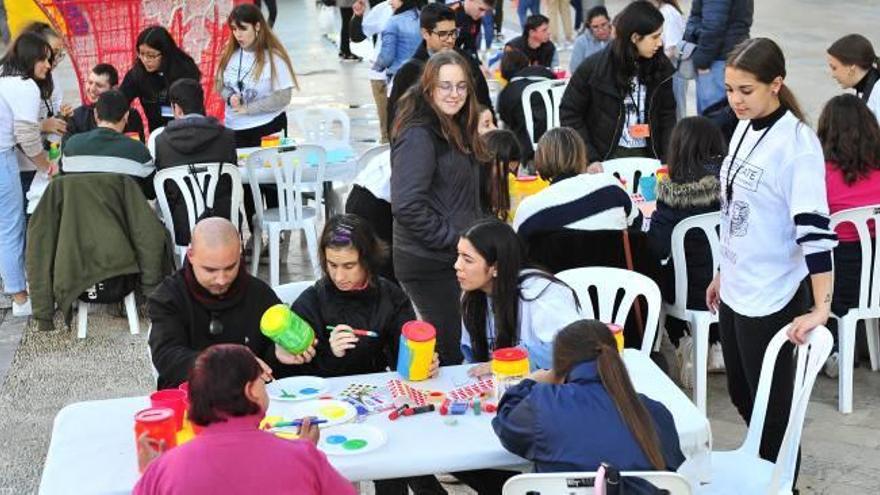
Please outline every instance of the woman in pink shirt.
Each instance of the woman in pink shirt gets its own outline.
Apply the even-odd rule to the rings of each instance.
[[[167,451],[151,462],[134,489],[136,495],[157,494],[240,493],[316,495],[356,494],[353,485],[340,475],[316,447],[319,436],[318,428],[306,422],[300,429],[300,440],[285,440],[257,428],[270,402],[264,385],[271,380],[271,370],[262,366],[247,347],[235,344],[220,344],[208,348],[199,355],[190,374],[189,387],[190,398],[189,419],[203,430],[192,441]]]
[[[834,97],[826,103],[819,120],[817,134],[822,144],[826,162],[826,182],[829,210],[832,215],[838,211],[870,205],[880,205],[880,125],[865,103],[855,95],[844,94]],[[856,230],[852,224],[846,223],[836,227],[840,245],[834,250],[834,289],[831,309],[834,314],[841,316],[858,305],[862,263],[859,238]],[[836,348],[825,364],[824,373],[832,378],[838,375],[838,354]],[[874,237],[874,226],[870,234]]]

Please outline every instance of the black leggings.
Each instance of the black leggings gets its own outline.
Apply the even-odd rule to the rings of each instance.
[[[277,7],[276,0],[265,0],[265,2],[269,12],[268,22],[271,28],[273,27],[277,16]],[[255,0],[254,3],[258,8],[261,8],[262,0]]]
[[[351,54],[350,45],[350,40],[349,25],[353,15],[353,8],[347,7],[340,7],[341,18],[342,20],[340,35],[340,53],[343,55],[347,55]]]

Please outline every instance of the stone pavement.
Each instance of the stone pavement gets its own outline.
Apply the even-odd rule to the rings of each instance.
[[[0,493],[20,494],[36,492],[55,413],[64,405],[78,401],[146,394],[153,385],[145,350],[146,335],[129,336],[125,320],[98,309],[90,318],[89,338],[79,341],[73,333],[62,329],[40,334],[23,319],[12,318],[0,303],[0,445]],[[880,492],[880,373],[870,373],[863,367],[855,371],[854,414],[842,415],[836,411],[838,381],[820,377],[817,381],[804,430],[800,493],[833,494],[871,494]],[[768,0],[756,2],[754,36],[771,36],[782,46],[788,58],[788,84],[794,89],[815,126],[822,103],[839,91],[824,65],[824,50],[837,36],[862,30],[880,49],[880,37],[868,27],[880,25],[880,8],[875,0],[842,0],[834,2],[819,0]],[[352,121],[352,135],[356,148],[365,149],[378,139],[378,124],[367,78],[368,63],[340,63],[334,45],[320,33],[314,3],[308,0],[281,0],[276,30],[292,56],[303,89],[294,98],[292,108],[313,105],[329,105],[347,109]],[[716,449],[734,448],[742,440],[746,428],[727,398],[724,375],[710,376],[709,412]],[[288,264],[282,267],[282,282],[311,278],[310,269],[298,237],[294,237]],[[68,61],[60,67],[55,79],[64,87],[67,102],[79,99]],[[514,36],[519,29],[507,0],[505,30]],[[607,1],[612,16],[624,6],[625,0]],[[364,42],[354,47],[359,54],[370,55],[370,47]],[[447,486],[452,493],[472,493],[458,486]],[[263,265],[260,276],[268,275]],[[564,63],[569,53],[562,52]]]

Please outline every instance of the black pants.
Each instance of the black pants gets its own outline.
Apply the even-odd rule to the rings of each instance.
[[[268,22],[271,27],[273,27],[277,16],[277,7],[276,0],[265,0],[265,2],[269,12]],[[262,0],[255,0],[254,4],[259,8],[261,8]]]
[[[340,34],[340,55],[351,55],[350,44],[349,24],[353,16],[353,8],[347,7],[340,7],[340,10],[342,22]]]
[[[415,495],[447,495],[446,489],[440,483],[435,476],[431,475],[425,476],[415,476],[411,478],[396,478],[388,480],[377,480],[372,483],[377,495],[409,495],[410,488]]]
[[[861,276],[862,261],[860,241],[853,242],[841,242],[834,250],[834,278],[833,297],[831,309],[834,314],[842,316],[850,309],[858,307],[859,303]],[[830,318],[827,325],[833,336],[835,342],[834,349],[837,350],[838,341],[837,320]],[[858,336],[864,327],[864,320],[860,320],[857,324]],[[857,355],[855,361],[857,365],[859,360]]]
[[[393,220],[390,203],[376,197],[367,189],[355,183],[346,201],[345,208],[346,213],[355,214],[363,218],[372,226],[375,233],[388,247],[390,253],[392,246],[392,226]],[[379,267],[378,274],[392,281],[396,281],[393,264],[393,259],[390,255],[387,260]]]
[[[461,364],[463,358],[460,347],[461,331],[460,300],[461,292],[452,263],[447,263],[437,260],[419,257],[394,248],[394,270],[400,284],[411,300],[420,318],[432,324],[437,331],[436,352],[438,352],[441,365]]]
[[[750,421],[765,351],[770,341],[777,332],[796,317],[807,313],[810,303],[808,284],[804,283],[786,306],[775,313],[760,317],[749,317],[737,314],[722,301],[719,314],[719,327],[727,378],[728,390],[731,400],[746,423]],[[771,462],[776,461],[788,421],[794,385],[794,373],[793,344],[788,342],[782,346],[775,365],[760,448],[760,457]],[[798,453],[798,466],[801,459]]]
[[[521,473],[514,471],[510,471],[494,469],[483,469],[479,470],[449,473],[477,492],[478,495],[501,495],[504,483],[510,478]]]

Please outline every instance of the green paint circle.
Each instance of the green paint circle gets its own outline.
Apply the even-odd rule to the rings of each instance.
[[[343,442],[342,447],[347,450],[358,450],[363,448],[367,446],[368,442],[362,439],[353,439]]]

